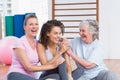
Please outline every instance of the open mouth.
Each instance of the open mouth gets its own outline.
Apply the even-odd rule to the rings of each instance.
[[[83,38],[86,38],[86,36],[84,35],[80,36]]]
[[[37,30],[31,30],[31,32],[37,32]]]

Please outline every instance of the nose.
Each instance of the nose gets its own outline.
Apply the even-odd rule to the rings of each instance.
[[[34,24],[33,27],[34,28],[38,28],[39,27],[38,24]]]
[[[60,40],[61,36],[60,34],[59,34],[57,34],[57,38],[59,38]]]
[[[60,38],[61,37],[58,33],[57,37]]]

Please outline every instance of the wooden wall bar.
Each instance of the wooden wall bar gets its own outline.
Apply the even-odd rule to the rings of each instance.
[[[98,21],[99,21],[99,9],[98,11],[99,5],[99,1],[97,0],[63,0],[65,1],[61,0],[52,0],[52,19],[56,19],[59,20],[64,23],[65,27],[66,31],[65,29],[64,37],[71,39],[77,36],[79,36],[79,24],[81,20],[88,19],[94,19]],[[76,28],[76,30],[72,29],[75,28]],[[72,35],[74,36],[71,36]]]

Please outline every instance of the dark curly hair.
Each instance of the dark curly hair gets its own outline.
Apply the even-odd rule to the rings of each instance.
[[[64,26],[62,22],[57,20],[48,20],[47,22],[42,25],[41,31],[39,37],[38,43],[41,43],[45,48],[46,49],[47,49],[48,41],[49,37],[48,39],[47,32],[50,32],[52,28],[56,26],[60,28],[63,36],[64,30]]]

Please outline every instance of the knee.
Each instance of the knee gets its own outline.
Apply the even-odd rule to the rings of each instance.
[[[78,72],[77,73],[82,75],[84,71],[84,69],[80,68],[76,68],[78,69],[74,70],[74,72]]]
[[[56,79],[54,80],[60,80],[60,78],[59,74],[52,74],[48,76],[50,77],[48,78],[52,78],[50,79],[52,80]]]
[[[57,77],[55,78],[59,80],[60,78],[59,74],[54,74],[54,76]]]
[[[104,76],[106,76],[106,77],[111,79],[109,80],[119,80],[119,79],[115,73],[111,71],[107,70],[104,72]]]
[[[116,74],[111,71],[108,70],[105,72],[105,75],[110,76],[112,76]]]
[[[13,72],[9,73],[7,76],[7,80],[14,80],[12,79],[15,73]]]

